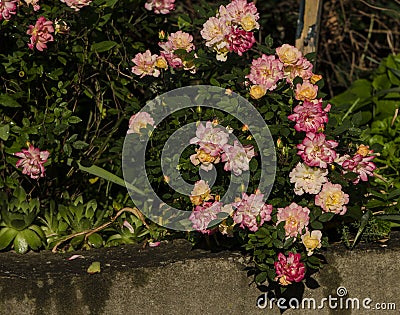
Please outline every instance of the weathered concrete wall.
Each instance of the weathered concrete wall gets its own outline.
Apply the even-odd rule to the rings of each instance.
[[[75,314],[115,315],[138,314],[281,314],[275,305],[271,311],[268,306],[262,310],[256,306],[258,298],[262,305],[264,295],[254,285],[250,285],[251,279],[246,275],[244,259],[240,254],[231,252],[211,253],[198,250],[191,250],[190,245],[182,241],[176,241],[171,244],[163,244],[159,247],[143,250],[134,246],[126,246],[117,248],[96,250],[81,253],[85,258],[67,261],[72,254],[30,253],[22,256],[11,252],[0,254],[0,314],[10,315]],[[390,244],[385,248],[359,249],[351,252],[339,247],[329,251],[326,255],[328,263],[322,271],[313,277],[321,286],[316,289],[305,289],[304,298],[313,298],[318,305],[322,299],[331,297],[331,306],[335,301],[337,287],[345,287],[348,293],[342,300],[343,306],[340,310],[340,298],[336,310],[329,308],[329,300],[325,302],[324,308],[316,310],[289,310],[283,313],[288,315],[309,314],[400,314],[400,247]],[[360,310],[344,309],[347,297],[360,299]],[[93,261],[101,261],[101,273],[90,275],[85,271]],[[375,303],[396,303],[396,310],[374,310]],[[373,300],[367,304],[371,309],[362,308],[362,301],[368,298]],[[382,306],[393,307],[393,304],[382,304]]]

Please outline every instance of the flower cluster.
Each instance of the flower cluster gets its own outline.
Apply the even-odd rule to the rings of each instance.
[[[24,149],[20,152],[15,153],[14,155],[20,158],[17,162],[16,165],[17,168],[21,167],[23,168],[22,173],[28,175],[33,179],[37,179],[37,178],[45,176],[45,172],[44,163],[46,163],[48,158],[50,154],[47,150],[41,152],[39,148],[35,148],[32,144],[28,144],[28,149]]]
[[[147,0],[147,1],[144,6],[147,10],[152,11],[157,14],[167,14],[171,11],[175,9],[175,3],[174,5],[175,0]]]
[[[373,154],[373,150],[370,150],[368,146],[362,145],[361,144],[354,156],[345,155],[339,158],[335,161],[343,168],[343,173],[353,172],[357,174],[356,178],[353,182],[354,184],[358,184],[360,180],[363,181],[368,181],[368,176],[374,176],[373,172],[376,168],[375,164],[371,161],[376,157]]]
[[[30,39],[30,43],[28,43],[28,47],[33,50],[36,47],[37,50],[42,51],[47,48],[47,43],[53,41],[54,41],[53,35],[54,31],[53,22],[49,20],[42,16],[37,19],[35,25],[30,25],[27,31],[27,35],[31,35]]]
[[[8,20],[13,16],[11,15],[15,15],[17,10],[17,5],[18,1],[16,0],[0,0],[0,21],[4,19],[4,20]]]
[[[371,162],[374,157],[372,152],[367,146],[361,146],[354,156],[345,155],[340,157],[336,150],[339,144],[336,140],[328,139],[324,132],[331,107],[330,103],[324,106],[323,100],[318,98],[318,87],[317,83],[323,77],[312,73],[313,66],[302,54],[298,49],[290,45],[285,44],[276,49],[276,55],[269,55],[263,54],[258,58],[253,60],[250,68],[250,72],[247,76],[250,97],[254,99],[260,99],[269,91],[275,90],[279,85],[287,83],[293,92],[294,98],[297,102],[288,119],[294,123],[294,130],[305,135],[301,143],[297,145],[297,155],[301,157],[302,161],[297,163],[289,174],[290,181],[294,186],[294,193],[298,195],[309,194],[313,196],[315,206],[320,207],[322,211],[342,215],[346,213],[349,200],[349,195],[344,192],[340,184],[331,183],[329,177],[329,165],[336,163],[340,165],[343,173],[352,172],[358,175],[353,182],[366,181],[368,176],[372,176],[375,165]],[[312,255],[315,250],[321,247],[322,232],[318,230],[309,231],[310,212],[313,211],[292,201],[290,205],[277,210],[277,226],[283,221],[286,238],[301,239],[308,255]],[[276,278],[283,286],[303,279],[305,267],[300,261],[300,254],[289,253],[289,258],[280,253],[275,264]],[[300,83],[294,84],[296,78]]]
[[[167,60],[169,66],[173,68],[184,68],[184,70],[190,70],[191,72],[195,72],[195,69],[193,61],[191,58],[187,58],[189,53],[195,49],[193,42],[193,36],[185,32],[177,31],[177,32],[170,34],[166,42],[160,42],[158,45],[162,48],[161,55],[163,57]]]
[[[159,55],[155,54],[152,54],[150,50],[147,50],[143,53],[136,54],[132,61],[135,65],[133,66],[131,71],[142,78],[146,75],[156,77],[160,76],[160,69],[166,70],[169,66],[174,69],[181,69],[188,70],[194,74],[196,70],[193,60],[196,56],[191,56],[190,54],[195,48],[193,41],[193,36],[185,32],[177,31],[177,32],[170,34],[167,41],[158,43],[159,47],[162,49]]]
[[[189,218],[192,223],[192,227],[196,230],[204,234],[211,234],[218,230],[223,234],[229,235],[235,225],[239,225],[240,228],[255,232],[266,222],[271,220],[272,206],[265,203],[263,194],[258,191],[254,194],[248,195],[242,192],[242,197],[232,203],[224,205],[219,201],[219,197],[211,195],[211,190],[207,182],[201,180],[196,182],[190,196],[194,208]],[[233,224],[227,224],[225,220],[219,223],[218,227],[210,229],[209,225],[211,221],[217,219],[220,212],[222,212],[233,220]]]
[[[201,35],[206,41],[206,46],[209,47],[215,51],[217,60],[222,61],[226,61],[228,52],[233,52],[241,56],[252,47],[255,42],[254,31],[255,30],[259,29],[258,18],[259,20],[259,14],[254,3],[248,3],[247,0],[234,0],[226,6],[221,5],[216,16],[210,18],[204,23],[201,31]]]
[[[236,140],[234,141],[233,145],[229,144],[229,134],[227,130],[220,127],[214,126],[213,122],[207,121],[205,127],[201,122],[198,126],[195,137],[190,140],[190,144],[195,144],[199,146],[196,150],[196,153],[190,156],[191,161],[195,166],[200,165],[200,168],[206,171],[212,170],[213,164],[218,164],[220,161],[225,162],[224,169],[226,171],[232,171],[234,175],[239,176],[245,171],[249,171],[249,162],[255,155],[254,149],[252,145],[242,146],[240,142]]]
[[[284,44],[276,49],[276,55],[264,55],[252,61],[250,72],[246,77],[252,84],[250,87],[250,96],[255,99],[259,99],[265,95],[267,91],[275,90],[278,82],[283,79],[291,85],[296,77],[300,77],[304,82],[296,85],[295,94],[296,99],[301,100],[306,100],[311,101],[316,98],[318,90],[317,86],[311,83],[312,79],[316,80],[312,71],[313,67],[311,63],[306,59],[298,49],[288,44]]]

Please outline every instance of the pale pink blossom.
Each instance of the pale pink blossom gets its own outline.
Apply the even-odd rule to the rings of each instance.
[[[333,140],[326,140],[325,134],[319,133],[313,133],[309,132],[304,139],[301,144],[296,145],[298,150],[297,154],[300,155],[304,162],[309,166],[314,166],[322,168],[327,168],[327,165],[333,162],[336,158],[336,153],[334,149],[338,146],[337,142]]]
[[[242,146],[239,141],[235,140],[233,146],[226,143],[223,147],[224,152],[221,157],[223,162],[225,162],[224,169],[226,171],[232,171],[236,176],[240,176],[243,171],[249,171],[249,163],[251,159],[255,156],[254,148],[250,145],[246,146]]]
[[[14,155],[20,158],[17,162],[16,165],[17,168],[21,167],[23,168],[22,173],[28,175],[33,179],[37,179],[37,178],[45,176],[45,172],[44,163],[46,163],[48,158],[50,154],[47,150],[41,152],[39,148],[35,148],[33,145],[29,144],[28,149],[24,149],[20,152],[15,153]]]
[[[285,226],[284,226],[287,238],[292,237],[296,237],[303,234],[303,229],[308,230],[307,226],[309,222],[309,217],[310,211],[307,207],[303,207],[293,202],[290,205],[284,208],[278,208],[277,217],[277,226],[281,222],[285,222]]]
[[[221,212],[222,202],[205,202],[201,205],[196,206],[189,217],[189,219],[192,223],[192,228],[204,234],[212,234],[216,229],[207,229],[211,221],[217,219],[217,213]]]
[[[182,31],[178,31],[174,33],[171,33],[168,37],[168,41],[169,43],[170,41],[172,50],[176,50],[180,49],[185,50],[189,52],[196,48],[195,47],[193,43],[193,36],[188,33]],[[162,43],[159,47],[163,48]]]
[[[276,275],[275,281],[279,281],[280,284],[284,286],[288,285],[294,282],[298,282],[302,281],[305,275],[306,269],[304,265],[301,261],[301,253],[295,253],[289,252],[288,257],[281,253],[278,254],[278,260],[274,264]]]
[[[300,131],[316,133],[324,130],[324,124],[328,122],[328,116],[327,114],[330,110],[331,106],[329,103],[323,110],[322,105],[322,100],[316,102],[304,101],[303,105],[298,105],[293,109],[294,113],[288,116],[289,120],[296,122],[294,127],[296,131]]]
[[[250,31],[254,29],[258,29],[259,27],[258,21],[259,17],[259,14],[255,5],[253,2],[248,3],[247,0],[234,0],[226,6],[220,6],[219,11],[219,16],[224,18],[232,24],[240,25],[245,31]]]
[[[28,6],[31,5],[32,5],[32,6],[34,10],[34,11],[38,11],[40,9],[40,5],[38,4],[39,0],[24,0],[25,2]]]
[[[17,11],[17,7],[18,1],[16,0],[0,0],[0,21],[4,19],[4,20],[8,20],[13,16],[11,15],[15,15]]]
[[[260,85],[266,90],[270,90],[271,91],[275,89],[277,82],[283,78],[283,63],[278,59],[274,56],[268,56],[263,53],[262,57],[253,60],[251,65],[250,74],[246,76],[253,84]]]
[[[139,112],[139,113],[132,115],[129,120],[129,128],[126,134],[130,134],[134,133],[139,134],[142,132],[140,130],[143,128],[147,128],[147,124],[154,127],[154,120],[149,113],[145,112]]]
[[[241,200],[232,204],[232,206],[236,208],[233,217],[234,222],[240,225],[241,228],[248,228],[251,232],[256,232],[260,226],[261,226],[267,221],[271,221],[272,206],[265,204],[264,195],[260,193],[252,194],[249,196],[243,192]],[[257,217],[259,217],[259,223],[257,223]]]
[[[290,172],[289,176],[290,178],[290,182],[295,184],[294,192],[298,195],[301,195],[305,193],[313,194],[317,194],[321,190],[321,186],[328,181],[327,176],[329,170],[319,168],[311,167],[305,164],[299,162],[294,169]]]
[[[146,50],[144,53],[140,53],[136,54],[132,61],[132,62],[136,65],[132,67],[131,71],[135,74],[140,76],[141,78],[147,75],[157,77],[160,75],[160,70],[157,69],[156,65],[158,56],[155,54],[151,54],[150,50]]]
[[[92,1],[93,0],[59,0],[62,2],[68,5],[68,6],[76,11],[78,11],[84,7],[89,5]]]
[[[175,0],[148,0],[145,4],[145,8],[150,11],[152,10],[157,14],[167,14],[174,10],[175,9],[175,5],[174,4]]]
[[[202,122],[198,126],[196,132],[196,137],[190,139],[190,144],[199,144],[197,145],[212,144],[218,146],[221,148],[228,142],[229,138],[229,134],[226,129],[219,127],[214,126],[211,121],[207,121],[205,127]]]
[[[212,199],[211,192],[211,190],[208,184],[209,183],[202,180],[200,180],[195,183],[189,199],[191,200],[192,204],[196,205],[196,206],[201,204],[205,201]]]
[[[321,192],[315,196],[315,205],[319,206],[326,212],[330,212],[341,215],[345,214],[347,210],[346,204],[349,202],[349,196],[342,191],[342,186],[339,184],[333,184],[328,182],[323,185]]]
[[[231,28],[230,32],[227,36],[228,46],[229,50],[234,52],[238,54],[240,56],[242,56],[244,52],[248,51],[253,45],[256,41],[253,32],[246,31],[238,28],[232,27]]]
[[[301,85],[299,82],[296,86],[295,94],[295,98],[300,101],[310,101],[314,100],[317,96],[318,92],[318,86],[312,84],[308,81],[304,81]]]
[[[226,37],[230,32],[230,28],[227,22],[224,18],[211,17],[203,24],[203,28],[200,32],[202,38],[206,40],[206,46],[211,47],[221,42],[226,41]]]
[[[322,244],[321,245],[322,232],[319,230],[314,230],[310,232],[307,232],[303,235],[301,237],[303,245],[306,247],[307,251],[307,255],[310,256],[312,255],[315,249],[317,249],[321,248]]]
[[[53,41],[54,41],[53,35],[50,33],[54,33],[54,29],[52,21],[46,19],[46,18],[42,16],[37,19],[35,25],[29,25],[27,32],[28,35],[31,35],[30,39],[30,43],[28,43],[28,47],[33,50],[35,46],[37,50],[42,51],[47,48],[47,43]]]

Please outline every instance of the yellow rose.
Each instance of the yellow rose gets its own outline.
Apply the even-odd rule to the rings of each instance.
[[[306,82],[306,83],[301,84],[303,85],[298,84],[296,90],[296,99],[302,101],[306,101],[304,100],[310,101],[316,98],[318,93],[318,87],[310,83]]]
[[[198,160],[202,163],[213,163],[216,159],[217,158],[210,155],[210,154],[203,151],[204,150],[199,150],[197,154],[197,156]]]
[[[310,77],[310,81],[313,85],[314,84],[320,80],[322,79],[322,75],[313,74],[311,78]]]
[[[166,69],[168,68],[168,65],[166,59],[162,56],[158,56],[156,60],[155,65],[157,68]]]
[[[317,230],[313,230],[315,231],[305,233],[301,238],[302,238],[302,241],[308,252],[308,256],[312,255],[314,250],[321,247],[321,239],[322,235],[321,231]]]
[[[255,20],[254,16],[250,14],[246,14],[248,15],[243,16],[240,22],[240,23],[242,27],[245,31],[250,31],[254,29],[259,27],[258,23]]]
[[[279,283],[283,286],[285,286],[290,284],[293,282],[291,282],[287,280],[286,281],[286,276],[284,275],[279,278]]]
[[[266,94],[266,89],[260,85],[252,85],[250,89],[250,96],[254,99],[258,99],[262,97]]]
[[[363,157],[367,156],[370,152],[369,147],[362,144],[361,144],[358,149],[357,152],[357,154],[359,154],[363,156]]]

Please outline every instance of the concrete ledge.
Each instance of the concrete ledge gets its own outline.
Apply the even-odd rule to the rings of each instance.
[[[52,254],[48,252],[32,253],[20,255],[10,252],[0,254],[0,314],[12,315],[67,314],[81,315],[86,314],[102,315],[153,314],[280,314],[278,307],[261,309],[256,306],[257,299],[264,296],[254,285],[249,285],[252,279],[247,277],[245,259],[239,253],[229,252],[212,253],[199,250],[192,250],[190,244],[180,239],[168,244],[163,244],[157,248],[148,248],[144,250],[136,246],[129,246],[80,252],[85,258],[67,261],[72,254]],[[325,255],[329,264],[313,278],[321,285],[316,289],[305,289],[303,297],[315,299],[318,305],[322,298],[337,297],[336,292],[338,287],[345,287],[349,293],[346,297],[372,300],[369,304],[371,309],[340,309],[331,309],[326,301],[323,309],[313,310],[308,309],[288,310],[285,314],[398,314],[400,307],[400,251],[398,238],[393,238],[384,249],[378,246],[349,251],[341,247],[335,247]],[[90,275],[85,271],[93,261],[101,262],[101,273]],[[380,311],[372,309],[378,303],[395,303],[397,309]]]

